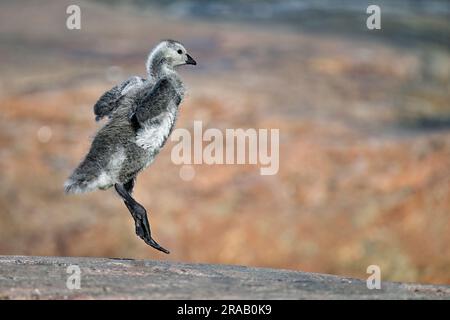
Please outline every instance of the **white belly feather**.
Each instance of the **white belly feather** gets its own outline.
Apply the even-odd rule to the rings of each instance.
[[[140,147],[146,150],[151,151],[159,150],[168,137],[176,117],[176,112],[171,112],[167,111],[162,113],[155,118],[159,120],[158,123],[156,123],[150,121],[144,124],[137,134],[136,139],[136,144]]]

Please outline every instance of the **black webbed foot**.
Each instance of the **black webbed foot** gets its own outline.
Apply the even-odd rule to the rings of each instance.
[[[136,217],[135,222],[136,220],[136,233],[140,238],[144,240],[144,242],[154,248],[167,254],[171,253],[170,252],[157,243],[151,236],[151,231],[147,216],[147,212],[145,208],[141,205],[136,202],[132,205],[130,205],[131,209],[134,213]]]
[[[115,188],[118,193],[122,198],[124,202],[131,214],[135,222],[136,234],[147,244],[159,251],[169,254],[170,252],[157,243],[151,236],[151,231],[147,216],[147,213],[145,208],[132,198],[131,194],[130,194],[133,187],[133,183],[128,183],[125,185],[115,184]]]

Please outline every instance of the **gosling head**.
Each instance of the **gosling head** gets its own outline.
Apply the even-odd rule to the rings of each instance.
[[[146,64],[148,75],[155,75],[159,73],[163,67],[171,69],[178,66],[187,64],[196,65],[196,61],[188,54],[186,48],[179,42],[172,40],[164,40],[157,45],[150,53]]]

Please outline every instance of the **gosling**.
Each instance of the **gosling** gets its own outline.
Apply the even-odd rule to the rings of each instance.
[[[172,40],[165,40],[158,44],[149,54],[146,65],[148,79],[133,77],[104,93],[94,107],[94,111],[97,121],[106,116],[110,119],[98,132],[94,138],[90,150],[84,159],[65,182],[64,187],[66,193],[82,193],[98,190],[106,190],[113,186],[124,202],[135,222],[135,232],[145,243],[158,250],[168,254],[168,250],[159,245],[152,237],[146,209],[132,197],[132,193],[137,175],[151,164],[166,142],[174,127],[179,110],[179,106],[184,96],[185,88],[175,68],[182,65],[196,65],[196,61],[188,54],[184,46],[179,42]]]

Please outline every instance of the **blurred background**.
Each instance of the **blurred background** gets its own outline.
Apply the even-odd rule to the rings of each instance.
[[[335,1],[327,0],[267,1],[131,1],[124,4],[117,1],[41,1],[0,1],[0,254],[122,257],[274,267],[366,278],[367,265],[380,265],[383,280],[450,284],[450,8],[447,0]],[[130,214],[113,190],[73,196],[64,196],[62,184],[87,151],[93,136],[102,124],[95,122],[92,107],[102,93],[132,75],[145,76],[144,64],[149,50],[163,38],[179,39],[188,49],[199,65],[178,69],[189,89],[176,127],[192,130],[194,120],[202,120],[205,128],[280,128],[280,170],[276,176],[261,176],[257,165],[195,165],[195,179],[183,182],[170,158],[173,142],[168,143],[153,165],[139,177],[134,196],[148,209],[155,239],[172,252],[169,256],[154,251],[136,236]],[[381,6],[381,30],[366,29],[366,8],[370,3]],[[72,3],[81,7],[81,30],[66,29],[66,7]]]

